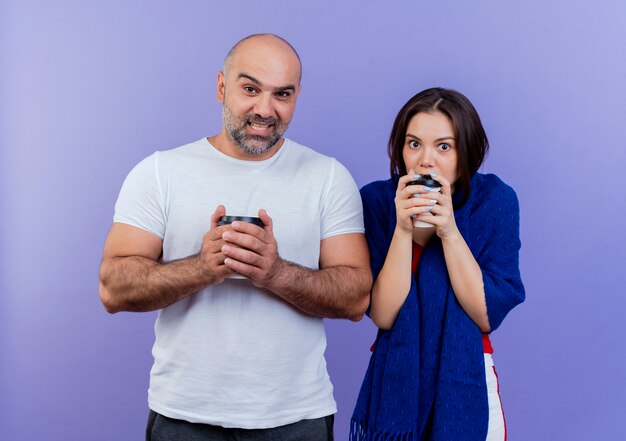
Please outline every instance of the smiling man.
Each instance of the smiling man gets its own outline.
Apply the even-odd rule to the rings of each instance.
[[[116,204],[113,226],[106,240],[100,272],[100,296],[107,312],[159,310],[155,326],[154,361],[150,380],[147,440],[332,440],[333,414],[337,411],[324,358],[326,342],[322,318],[328,317],[360,320],[368,304],[371,281],[368,252],[363,235],[362,208],[356,185],[346,169],[336,161],[283,137],[292,119],[300,90],[301,66],[299,56],[289,43],[273,34],[247,36],[231,49],[217,78],[217,98],[223,107],[223,128],[218,134],[172,150],[154,153],[136,166],[125,181]],[[259,216],[259,225],[238,221],[225,225],[218,221],[225,215]]]
[[[250,159],[246,156],[256,156],[255,160],[264,159],[274,154],[282,145],[283,141],[282,137],[288,126],[295,110],[296,99],[300,91],[301,65],[299,57],[293,48],[287,42],[272,35],[256,35],[244,39],[233,48],[225,60],[223,71],[218,73],[217,86],[217,98],[223,105],[223,127],[221,133],[210,140],[224,153],[242,159]],[[275,82],[267,85],[262,80]],[[229,86],[227,95],[226,90],[227,82]]]

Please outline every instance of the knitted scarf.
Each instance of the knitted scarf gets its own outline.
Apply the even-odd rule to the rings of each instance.
[[[380,330],[351,420],[350,441],[484,441],[487,435],[488,417],[487,393],[481,331],[460,306],[451,287],[440,240],[434,235],[424,250],[407,298],[390,330]],[[472,178],[470,195],[466,204],[454,213],[457,226],[481,268],[491,331],[496,329],[510,310],[524,299],[525,295],[519,272],[519,208],[515,192],[496,176],[477,174]],[[394,200],[398,179],[370,183],[361,190],[364,209],[365,232],[370,250],[374,281],[383,265],[396,224]]]

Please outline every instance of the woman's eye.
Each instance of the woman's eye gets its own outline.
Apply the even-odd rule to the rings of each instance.
[[[442,151],[447,151],[451,149],[451,146],[448,144],[442,143],[444,144],[440,144],[439,147]]]
[[[409,147],[412,148],[418,148],[419,146],[419,142],[414,140],[410,140],[412,141],[409,141]]]

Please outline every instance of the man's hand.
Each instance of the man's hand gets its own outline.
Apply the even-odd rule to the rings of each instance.
[[[222,233],[223,242],[222,251],[226,258],[224,262],[230,269],[248,277],[255,286],[267,289],[307,314],[318,317],[347,318],[355,321],[360,319],[365,311],[369,302],[369,291],[372,281],[369,265],[369,255],[363,234],[347,234],[334,236],[320,241],[320,270],[313,270],[282,259],[278,254],[277,244],[273,231],[272,220],[262,208],[258,215],[264,224],[263,228],[244,222],[233,222],[230,229]]]
[[[263,228],[250,223],[238,221],[232,222],[230,230],[224,230],[220,237],[224,241],[220,251],[226,256],[224,263],[228,268],[249,278],[255,286],[262,288],[268,288],[278,273],[283,263],[278,254],[277,243],[273,233],[272,220],[263,208],[257,214],[264,224]]]
[[[225,213],[224,207],[219,205],[211,217],[211,229],[204,235],[201,252],[192,256],[166,263],[159,263],[163,244],[162,239],[140,228],[122,223],[114,223],[106,240],[103,258],[100,270],[100,297],[107,311],[113,313],[121,311],[149,311],[164,308],[182,299],[199,291],[209,285],[220,283],[233,271],[224,264],[225,255],[220,251],[225,242],[220,238],[231,226],[217,226],[218,219]]]
[[[218,226],[218,222],[221,217],[225,215],[226,211],[224,205],[219,205],[211,216],[211,229],[203,236],[202,247],[199,255],[200,265],[200,269],[208,285],[218,284],[222,283],[225,277],[233,272],[224,262],[226,257],[222,251],[225,243],[222,237],[225,232],[231,230],[231,225]]]

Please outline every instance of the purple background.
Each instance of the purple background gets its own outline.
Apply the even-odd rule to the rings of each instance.
[[[360,185],[387,176],[386,141],[395,114],[408,98],[423,88],[439,85],[459,89],[475,103],[489,134],[492,150],[483,170],[496,172],[517,190],[522,210],[521,267],[527,290],[527,302],[514,310],[493,338],[511,440],[623,440],[626,436],[625,299],[624,170],[626,151],[623,131],[626,112],[626,5],[621,1],[406,1],[226,2],[18,0],[0,3],[0,208],[2,215],[0,258],[0,438],[8,440],[137,440],[143,437],[154,314],[105,314],[97,295],[97,276],[103,241],[111,223],[114,202],[124,177],[137,162],[155,150],[169,149],[219,131],[222,111],[215,100],[215,76],[229,47],[249,33],[269,31],[285,36],[298,49],[304,62],[303,91],[288,136],[343,161]],[[376,330],[367,318],[358,324],[328,320],[328,361],[340,409],[336,422],[337,439],[343,440]]]

